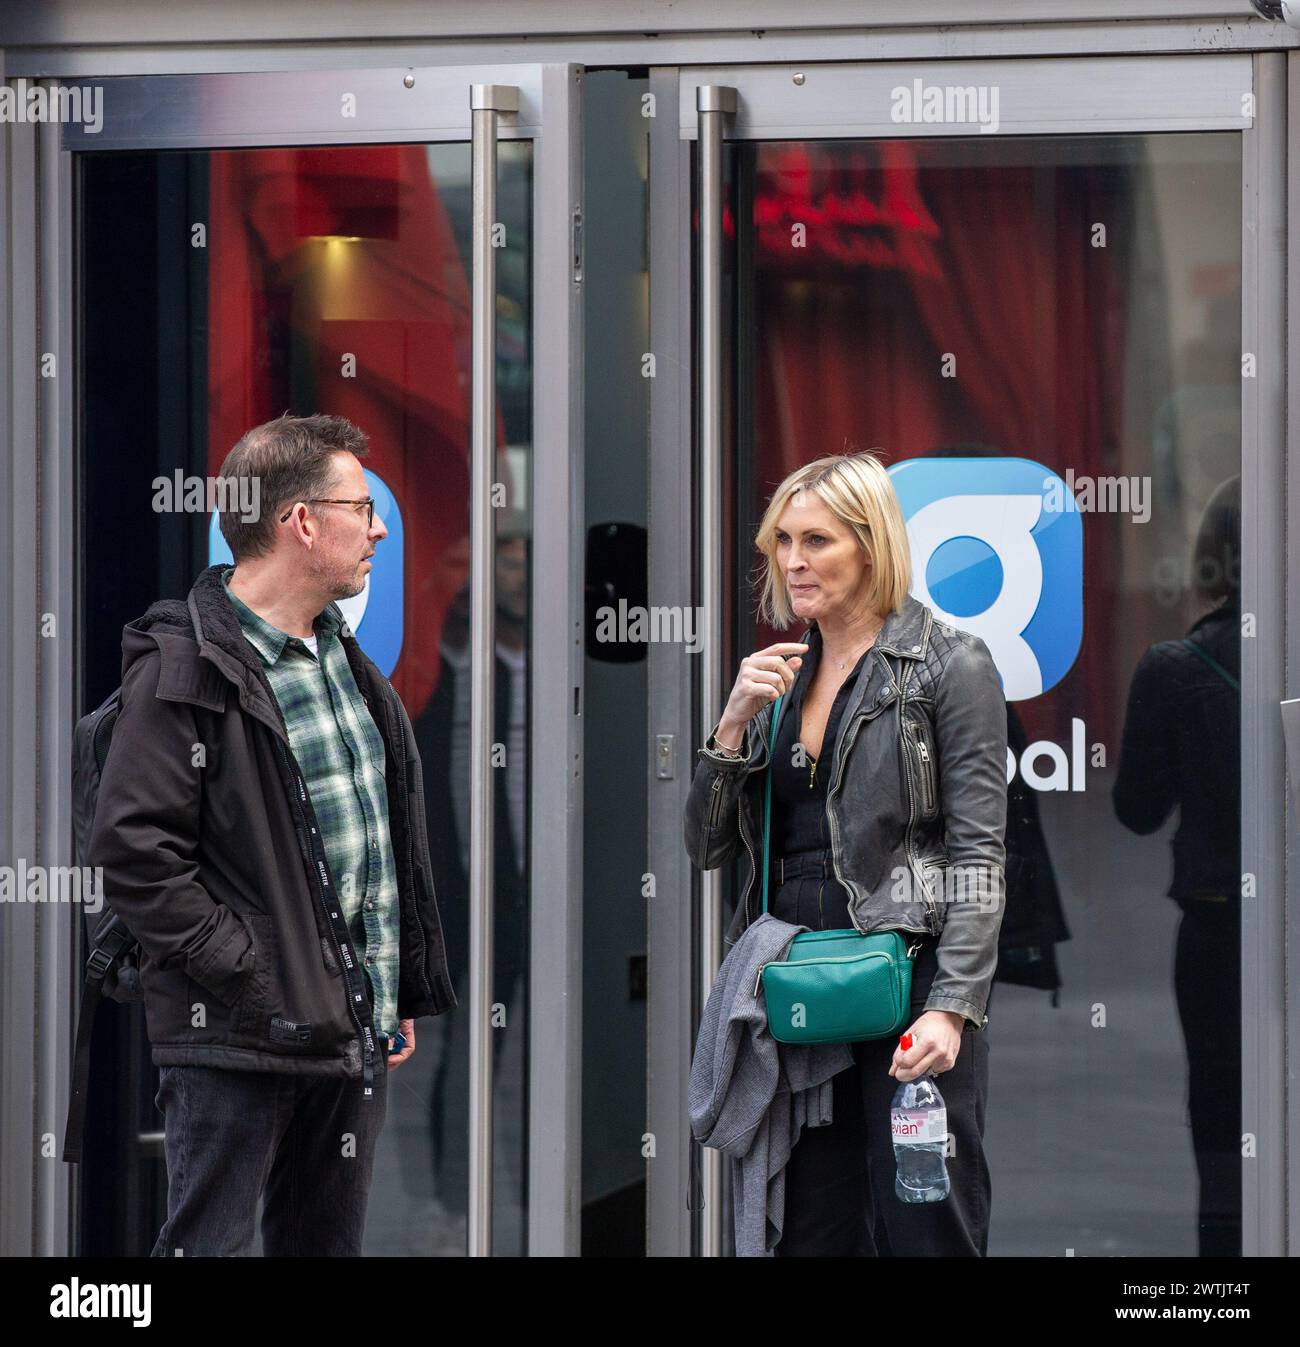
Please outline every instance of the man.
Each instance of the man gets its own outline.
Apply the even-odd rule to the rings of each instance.
[[[220,475],[258,485],[256,519],[223,510],[219,523],[236,563],[203,570],[185,602],[160,601],[124,630],[121,705],[99,792],[89,863],[103,867],[105,898],[142,944],[141,976],[153,1062],[162,1069],[157,1104],[164,1114],[169,1210],[153,1256],[250,1253],[258,1199],[266,1193],[261,1235],[267,1256],[358,1255],[376,1147],[386,1111],[386,1075],[415,1051],[414,1019],[455,1007],[427,847],[421,766],[409,719],[393,688],[360,649],[333,601],[360,593],[386,527],[373,513],[360,460],[368,452],[365,434],[342,417],[280,417],[248,432],[225,459]]]

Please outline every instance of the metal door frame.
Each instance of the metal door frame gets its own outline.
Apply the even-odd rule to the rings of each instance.
[[[714,384],[695,369],[698,294],[693,279],[691,141],[697,138],[700,90],[735,89],[737,111],[724,132],[731,139],[815,139],[977,134],[977,127],[892,123],[882,91],[913,78],[956,84],[995,83],[1014,95],[997,134],[1118,134],[1168,130],[1239,130],[1242,135],[1242,349],[1258,353],[1258,377],[1242,381],[1242,486],[1252,525],[1242,533],[1243,594],[1251,598],[1259,634],[1242,649],[1242,869],[1256,875],[1258,899],[1242,911],[1243,1131],[1257,1136],[1258,1156],[1244,1165],[1243,1254],[1279,1254],[1300,1244],[1300,1176],[1292,1173],[1287,1197],[1286,1141],[1300,1141],[1300,1113],[1285,1110],[1285,1081],[1300,1065],[1300,1051],[1283,1034],[1300,992],[1286,989],[1284,951],[1300,954],[1300,923],[1286,924],[1286,899],[1300,903],[1300,866],[1283,864],[1287,829],[1279,710],[1288,648],[1290,696],[1300,696],[1300,623],[1286,627],[1283,557],[1300,568],[1300,541],[1285,535],[1284,496],[1300,511],[1300,481],[1285,478],[1287,453],[1299,416],[1285,404],[1287,361],[1300,362],[1286,347],[1287,205],[1300,192],[1300,148],[1286,138],[1287,91],[1300,98],[1300,65],[1296,53],[1210,51],[1194,55],[1111,56],[1088,53],[1010,61],[1000,59],[652,68],[657,115],[651,129],[651,342],[679,358],[661,361],[651,396],[651,604],[681,602],[685,594],[715,612],[721,596],[703,592],[692,572],[693,546],[719,553],[721,518],[701,518],[693,437],[714,413],[692,401]],[[717,927],[715,877],[695,874],[681,842],[681,822],[703,724],[690,663],[668,646],[650,649],[650,734],[673,737],[675,774],[650,773],[650,868],[672,903],[652,907],[649,930],[648,1131],[655,1136],[655,1158],[648,1163],[648,1249],[661,1256],[716,1252],[721,1246],[719,1221],[686,1209],[693,1167],[706,1195],[718,1178],[691,1139],[686,1115],[693,1022],[691,966]],[[1300,279],[1290,271],[1290,311],[1300,313]],[[714,691],[712,726],[731,676]],[[1240,98],[1247,91],[1255,94],[1254,115]]]
[[[518,88],[518,113],[496,112],[499,138],[533,141],[533,404],[530,754],[534,781],[552,783],[531,795],[530,1060],[548,1068],[529,1071],[528,1247],[531,1254],[576,1255],[579,1248],[581,1156],[581,1053],[583,489],[581,214],[581,65],[533,63],[194,75],[142,75],[93,81],[104,88],[105,123],[97,135],[79,124],[5,124],[7,171],[0,180],[0,246],[12,260],[13,291],[4,297],[24,318],[0,347],[14,447],[12,513],[0,520],[11,577],[0,603],[16,645],[1,688],[7,705],[40,707],[39,715],[14,716],[13,744],[0,768],[0,804],[14,821],[9,854],[62,865],[70,854],[70,748],[77,694],[79,611],[75,423],[73,153],[113,150],[228,149],[277,145],[471,141],[471,89],[475,86]],[[5,1031],[0,1166],[5,1253],[63,1254],[74,1248],[74,1196],[66,1165],[42,1153],[42,1137],[62,1137],[81,963],[72,911],[13,904],[1,946],[0,1024]],[[48,609],[59,615],[62,642],[39,642],[33,616]],[[491,668],[492,632],[476,630],[478,669]],[[37,355],[50,349],[57,355],[58,378],[39,378]],[[476,595],[491,583],[480,559],[471,587]],[[340,100],[355,95],[355,116],[344,118]]]

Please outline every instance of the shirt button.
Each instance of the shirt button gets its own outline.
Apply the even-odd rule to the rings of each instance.
[[[365,910],[369,911],[373,911],[375,906],[374,901],[368,900],[365,904]]]

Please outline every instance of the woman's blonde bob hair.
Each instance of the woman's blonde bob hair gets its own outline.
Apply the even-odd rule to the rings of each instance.
[[[754,540],[765,559],[761,564],[760,616],[768,625],[782,629],[789,627],[794,617],[787,586],[776,558],[776,531],[787,504],[799,491],[814,491],[831,512],[852,531],[873,567],[865,603],[873,611],[887,616],[901,606],[911,587],[910,548],[901,509],[888,473],[873,450],[822,457],[792,472],[773,493]]]

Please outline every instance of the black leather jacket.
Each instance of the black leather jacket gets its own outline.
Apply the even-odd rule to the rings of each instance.
[[[863,665],[839,726],[826,805],[836,874],[851,895],[850,916],[859,932],[894,929],[937,934],[938,971],[924,1008],[956,1011],[981,1028],[997,961],[999,927],[1003,918],[1007,784],[1007,712],[998,672],[983,639],[940,623],[930,608],[910,596],[888,618]],[[736,910],[724,939],[729,947],[759,914],[761,898],[762,805],[772,707],[764,707],[749,723],[740,759],[729,759],[712,748],[713,738],[701,749],[684,816],[685,845],[694,864],[706,870],[722,866],[743,846],[748,862]],[[798,640],[821,641],[815,624]]]

